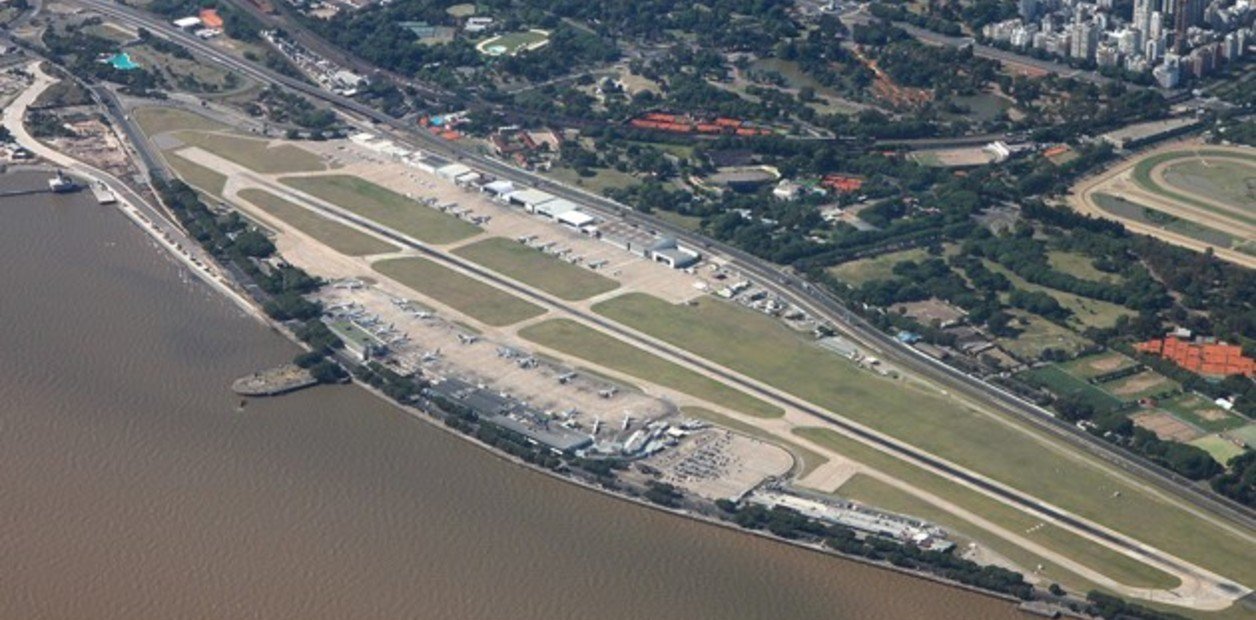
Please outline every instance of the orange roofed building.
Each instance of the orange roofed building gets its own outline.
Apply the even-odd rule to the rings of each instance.
[[[1245,356],[1240,346],[1229,344],[1212,342],[1190,341],[1171,336],[1163,339],[1156,339],[1135,345],[1135,350],[1165,358],[1188,370],[1203,375],[1221,376],[1240,375],[1256,378],[1256,360]]]
[[[224,21],[215,9],[202,9],[199,13],[199,17],[202,23],[206,28],[221,29],[224,27]]]

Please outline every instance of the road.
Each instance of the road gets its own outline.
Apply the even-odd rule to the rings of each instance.
[[[441,139],[362,104],[239,59],[146,13],[104,0],[74,0],[133,27],[143,27],[170,38],[214,62],[258,80],[281,85],[327,103],[398,142],[474,166],[497,177],[540,188],[583,205],[605,218],[617,218],[661,232],[724,258],[730,264],[776,294],[828,322],[887,361],[944,386],[959,395],[1025,421],[1090,454],[1096,456],[1164,492],[1190,502],[1199,516],[1212,519],[1205,510],[1249,530],[1256,529],[1256,512],[1216,494],[1166,470],[1128,455],[1107,443],[1056,419],[1051,413],[982,380],[959,371],[903,345],[851,313],[836,297],[792,275],[789,271],[734,248],[637,212],[626,206],[583,190],[559,184]]]

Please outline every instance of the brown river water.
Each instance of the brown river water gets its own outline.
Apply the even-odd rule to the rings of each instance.
[[[250,401],[242,412],[228,386],[233,378],[292,357],[295,347],[195,279],[120,214],[85,195],[0,198],[0,619],[468,618],[481,619],[548,618],[1021,618],[1004,602],[627,504],[516,467],[404,413],[353,386],[318,388],[275,399]],[[44,180],[6,176],[0,187]]]

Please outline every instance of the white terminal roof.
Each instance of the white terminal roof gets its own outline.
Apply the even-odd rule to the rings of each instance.
[[[452,163],[437,169],[437,173],[450,178],[454,178],[472,171],[472,169],[464,164],[458,163]]]
[[[554,195],[535,189],[526,189],[514,192],[508,195],[509,200],[520,202],[527,205],[536,206],[555,199]]]
[[[561,215],[578,209],[578,205],[568,200],[560,198],[544,202],[536,207],[536,212],[540,214],[555,218]]]
[[[574,227],[579,228],[595,223],[595,218],[588,214],[578,210],[572,210],[558,215],[557,218],[560,222]]]
[[[488,183],[484,186],[484,190],[491,193],[499,195],[507,194],[515,190],[515,186],[513,182],[506,180],[499,180]]]

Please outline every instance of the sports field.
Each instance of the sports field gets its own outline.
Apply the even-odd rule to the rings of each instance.
[[[1136,233],[1148,234],[1197,251],[1213,250],[1217,257],[1246,267],[1256,267],[1256,185],[1256,155],[1249,149],[1185,141],[1166,145],[1149,154],[1135,156],[1077,184],[1068,200],[1081,213],[1115,218]]]
[[[632,346],[579,323],[566,319],[554,319],[527,327],[519,332],[520,336],[536,343],[668,388],[674,389],[706,401],[757,417],[779,417],[783,413],[781,409],[726,386],[715,380]]]
[[[1163,177],[1167,184],[1177,189],[1231,205],[1239,209],[1256,210],[1256,166],[1237,161],[1224,159],[1212,160],[1196,160],[1192,159],[1168,164],[1164,170]]]
[[[268,174],[321,171],[327,168],[319,155],[290,144],[270,145],[269,141],[223,134],[194,131],[181,131],[173,135],[186,145],[198,147],[215,155],[256,172]]]
[[[221,196],[225,187],[227,179],[225,175],[206,167],[202,166],[173,153],[166,153],[165,157],[168,164],[184,182],[193,187],[216,197]]]
[[[1226,411],[1208,399],[1196,394],[1188,393],[1160,403],[1160,407],[1169,411],[1183,420],[1208,431],[1223,431],[1238,428],[1246,424],[1247,420]]]
[[[1080,379],[1087,379],[1108,374],[1134,366],[1138,363],[1118,352],[1111,351],[1086,356],[1058,365],[1060,369],[1069,374]]]
[[[1209,453],[1218,463],[1224,464],[1228,463],[1230,459],[1242,455],[1246,450],[1236,445],[1231,441],[1216,434],[1212,434],[1198,438],[1188,443],[1202,449]]]
[[[436,210],[373,183],[354,176],[344,175],[324,175],[304,177],[286,177],[279,180],[284,184],[408,235],[426,243],[445,244],[468,238],[478,233],[480,229],[456,217]]]
[[[499,273],[569,301],[583,300],[618,288],[618,282],[587,269],[575,265],[513,240],[500,237],[492,237],[457,248],[452,252]]]
[[[239,195],[262,210],[321,242],[340,253],[352,256],[360,256],[393,252],[400,248],[352,228],[321,216],[267,191],[259,189],[244,189]]]
[[[504,55],[513,56],[523,51],[528,51],[540,48],[549,43],[549,34],[543,31],[534,29],[495,36],[476,45],[477,50],[484,54],[492,56],[500,56]]]
[[[1060,397],[1070,396],[1079,398],[1081,402],[1089,404],[1098,412],[1110,411],[1120,406],[1122,401],[1100,388],[1074,376],[1054,365],[1050,365],[1028,371],[1021,376],[1033,383],[1043,387]]]
[[[1201,527],[1195,516],[1117,478],[1070,448],[1063,448],[969,408],[944,395],[919,389],[864,371],[809,342],[776,321],[748,309],[712,299],[702,299],[693,306],[677,306],[647,295],[632,293],[598,304],[593,308],[600,314],[765,382],[1004,483],[1032,491],[1034,495],[1242,581],[1256,584],[1256,567],[1249,561],[1256,547],[1225,531]]]
[[[425,259],[417,258],[382,260],[373,264],[373,269],[432,299],[436,300],[466,315],[491,326],[505,326],[544,314],[544,309],[470,277]]]
[[[1193,161],[1201,168],[1214,166],[1223,161],[1235,169],[1246,170],[1236,179],[1230,179],[1231,183],[1240,181],[1256,174],[1256,156],[1249,154],[1227,150],[1209,149],[1186,150],[1165,152],[1142,159],[1134,166],[1133,177],[1138,185],[1149,192],[1217,215],[1226,219],[1232,219],[1247,225],[1256,225],[1256,201],[1242,200],[1228,208],[1209,201],[1218,192],[1212,185],[1218,178],[1216,173],[1208,170],[1201,179],[1179,172],[1176,176],[1176,183],[1166,183],[1157,178],[1156,169],[1171,162],[1173,167]],[[1183,185],[1193,187],[1209,187],[1205,193],[1183,189]]]
[[[795,434],[928,492],[1011,531],[1041,544],[1113,579],[1131,586],[1161,588],[1174,588],[1181,582],[1173,576],[1096,544],[1091,541],[1054,526],[1042,524],[1040,520],[951,481],[885,454],[829,429],[817,428],[798,428]],[[1043,563],[1045,573],[1066,582],[1088,586],[1089,582],[1044,559],[955,516],[942,517],[944,510],[921,508],[931,504],[897,490],[864,489],[876,495],[865,495],[862,499],[902,503],[898,507],[909,514],[915,514],[908,508],[920,511],[920,516],[946,526],[954,527],[1029,568]],[[887,505],[892,510],[897,507]]]
[[[1104,383],[1100,386],[1105,391],[1124,401],[1133,401],[1145,398],[1164,395],[1181,389],[1181,385],[1176,382],[1150,370],[1146,370],[1130,376]]]

